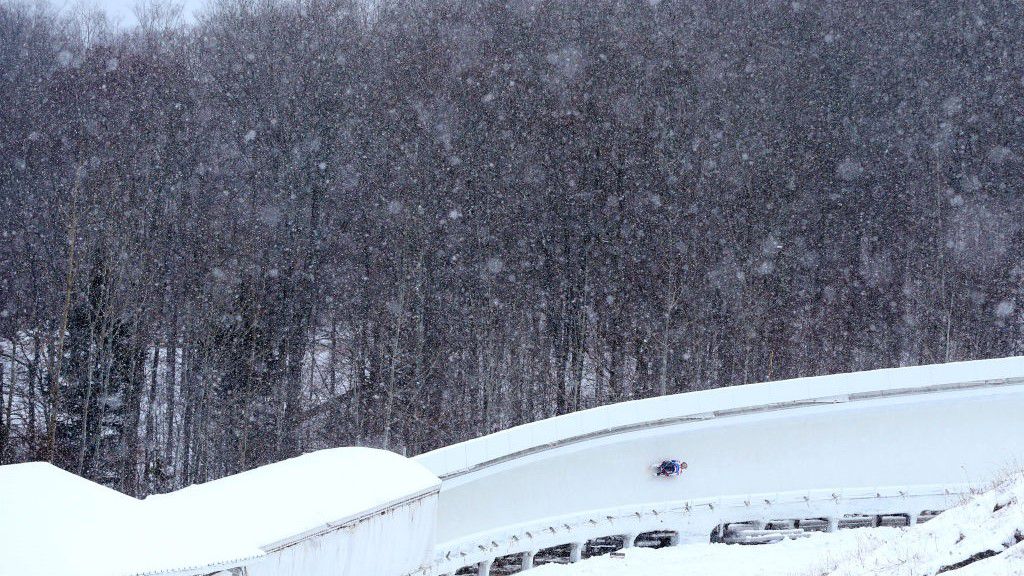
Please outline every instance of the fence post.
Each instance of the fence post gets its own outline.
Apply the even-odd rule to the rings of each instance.
[[[529,551],[522,554],[521,565],[521,570],[528,570],[534,567],[534,558],[537,551]]]
[[[570,550],[570,555],[569,559],[570,563],[574,563],[580,561],[582,558],[582,553],[585,543],[572,543]]]

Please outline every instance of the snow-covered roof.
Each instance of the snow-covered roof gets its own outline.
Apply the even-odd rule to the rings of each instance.
[[[272,548],[338,527],[362,516],[436,491],[441,481],[423,467],[395,453],[365,448],[339,448],[311,453],[236,475],[138,501],[44,463],[31,463],[0,467],[0,576],[23,576],[69,574],[80,576],[117,576],[231,565],[238,560],[261,556]]]

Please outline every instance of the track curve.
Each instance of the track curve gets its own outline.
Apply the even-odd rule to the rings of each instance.
[[[649,529],[671,528],[683,541],[707,540],[712,528],[720,523],[759,519],[840,516],[847,513],[910,514],[945,504],[972,485],[981,484],[1006,467],[1024,459],[1024,358],[1013,358],[874,371],[734,387],[617,404],[533,423],[420,455],[417,459],[443,480],[438,509],[438,562],[434,573],[443,573],[508,554],[531,553],[550,544],[579,543],[600,533],[634,535]],[[688,461],[689,469],[678,479],[656,478],[649,466],[669,456]]]

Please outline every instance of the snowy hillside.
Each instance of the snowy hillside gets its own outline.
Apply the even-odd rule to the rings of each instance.
[[[809,537],[771,545],[749,546],[718,544],[695,544],[655,550],[635,548],[569,565],[548,564],[535,569],[531,576],[660,576],[679,573],[678,568],[685,567],[686,573],[710,576],[928,576],[939,574],[954,576],[1024,576],[1024,472],[1020,472],[926,523],[909,528],[864,528],[813,534]]]

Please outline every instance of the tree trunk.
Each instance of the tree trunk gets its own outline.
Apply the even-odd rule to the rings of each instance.
[[[139,443],[139,427],[141,416],[142,393],[145,380],[145,350],[133,339],[127,380],[124,384],[127,388],[125,395],[124,429],[122,433],[123,454],[122,475],[123,492],[134,497],[139,494],[139,473],[138,469],[140,448]]]
[[[155,420],[159,362],[160,356],[160,342],[155,342],[153,346],[150,380],[150,385],[147,396],[143,447],[145,452],[145,472],[147,484],[151,482],[152,469],[156,460],[155,456],[159,453],[158,444],[154,437],[156,425]]]
[[[39,367],[40,363],[40,355],[41,341],[38,331],[33,331],[33,353],[28,368],[27,380],[28,390],[28,428],[27,433],[28,453],[35,455],[38,447],[36,436],[37,419],[36,410],[36,392],[41,376]]]
[[[586,323],[585,313],[581,307],[574,322],[574,338],[570,371],[570,375],[573,388],[573,404],[570,410],[578,410],[582,408],[582,395],[583,373],[584,366],[586,337],[585,331]]]
[[[405,293],[406,287],[403,281],[399,287],[397,301],[393,309],[394,319],[390,349],[390,359],[387,379],[386,381],[384,414],[382,448],[388,449],[391,442],[392,420],[393,404],[395,400],[397,381],[397,365],[400,352],[400,338],[405,310]]]
[[[330,340],[329,363],[329,371],[328,375],[329,381],[329,396],[332,401],[337,393],[336,375],[337,357],[337,317],[336,312],[332,307],[331,320]]]
[[[171,332],[167,341],[168,351],[167,355],[168,373],[166,384],[166,434],[163,453],[163,458],[165,465],[172,465],[174,450],[174,428],[176,412],[177,361],[178,341],[178,320],[177,303],[173,307],[171,323]]]
[[[14,392],[17,381],[16,361],[18,332],[12,337],[10,375],[6,401],[4,401],[3,394],[3,374],[2,365],[0,365],[0,411],[2,414],[0,421],[0,465],[3,465],[5,461],[6,449],[9,441],[11,430],[11,423]]]
[[[179,469],[179,486],[189,485],[191,470],[191,447],[195,405],[192,366],[194,352],[188,346],[182,349],[182,375],[181,379],[182,413],[180,452],[178,457]]]
[[[46,453],[48,461],[52,463],[55,457],[56,427],[56,418],[60,405],[60,391],[59,386],[64,343],[67,330],[71,304],[74,275],[77,228],[77,214],[72,207],[71,221],[68,232],[67,263],[65,282],[64,306],[59,331],[55,359],[51,359],[51,364],[56,366],[49,372],[50,387],[49,391],[48,436]]]
[[[556,335],[556,345],[554,357],[555,366],[554,367],[554,385],[556,397],[555,410],[555,415],[560,415],[568,413],[568,398],[566,392],[565,376],[568,357],[568,339],[565,315],[565,305],[563,302],[562,316],[559,320]]]

